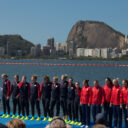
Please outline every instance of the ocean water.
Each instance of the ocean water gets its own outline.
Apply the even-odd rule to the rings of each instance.
[[[4,73],[8,74],[10,82],[11,81],[13,81],[13,77],[15,74],[19,74],[21,80],[22,75],[26,75],[27,77],[28,82],[31,82],[31,77],[33,74],[37,74],[38,76],[38,82],[41,83],[42,81],[42,77],[45,75],[49,75],[52,81],[52,77],[54,76],[58,76],[60,82],[60,76],[63,74],[68,74],[69,77],[73,77],[74,81],[79,81],[82,87],[82,82],[84,79],[88,79],[90,80],[89,82],[90,86],[93,86],[93,82],[94,80],[98,80],[100,85],[102,86],[106,83],[104,83],[106,77],[111,77],[109,78],[113,79],[118,77],[120,81],[119,82],[121,86],[121,81],[124,79],[128,79],[128,67],[101,66],[57,66],[49,65],[51,66],[45,65],[4,65],[0,64],[0,69],[0,74]],[[107,61],[85,60],[86,61],[82,60],[0,60],[0,63],[2,62],[13,63],[41,63],[60,64],[101,64],[124,65],[128,65],[128,61]],[[2,80],[0,77],[0,86],[2,86]],[[1,111],[1,106],[0,109]],[[42,104],[41,105],[42,107]]]

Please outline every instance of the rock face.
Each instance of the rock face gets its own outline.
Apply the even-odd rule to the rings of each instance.
[[[123,34],[115,30],[106,24],[102,22],[90,21],[79,21],[74,25],[69,33],[69,34],[67,39],[68,45],[70,41],[73,41],[75,43],[76,47],[87,48],[109,48],[107,47],[116,48],[114,47],[122,48],[124,47],[125,37]]]

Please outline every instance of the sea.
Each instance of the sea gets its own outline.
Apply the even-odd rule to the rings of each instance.
[[[13,78],[15,74],[19,74],[20,78],[20,81],[23,75],[27,76],[27,81],[31,83],[31,76],[35,74],[38,75],[38,82],[41,83],[44,75],[49,75],[51,80],[54,76],[58,76],[59,77],[59,81],[60,83],[60,78],[62,74],[66,74],[74,79],[74,82],[78,81],[79,83],[80,81],[80,85],[82,88],[82,81],[87,79],[88,81],[89,79],[89,84],[92,88],[93,86],[93,82],[94,80],[98,80],[100,85],[103,86],[105,83],[105,79],[106,77],[110,77],[111,79],[118,78],[119,78],[119,84],[121,85],[123,79],[128,79],[128,67],[126,66],[114,66],[114,65],[128,65],[128,61],[113,61],[87,60],[35,60],[11,60],[7,59],[5,60],[0,60],[0,70],[0,74],[4,73],[8,74],[9,78],[7,78],[11,81],[13,81]],[[52,64],[50,65],[31,65],[13,64],[1,64],[2,63],[27,63],[48,64]],[[78,66],[72,65],[51,65],[53,64],[93,64],[93,66],[82,66],[76,65]],[[2,87],[2,80],[0,77],[0,87]],[[0,104],[0,111],[2,111],[2,107]],[[11,106],[12,109],[12,102],[10,102]],[[40,103],[42,109],[42,102],[41,104]],[[99,65],[100,66],[95,66],[95,65]],[[103,66],[105,65],[107,65],[109,66]],[[113,66],[111,66],[108,65],[113,65]]]

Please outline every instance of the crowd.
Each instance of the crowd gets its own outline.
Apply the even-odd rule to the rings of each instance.
[[[73,82],[73,78],[71,77],[67,80],[68,75],[62,75],[59,83],[56,75],[51,82],[49,76],[43,76],[43,81],[40,85],[37,81],[37,75],[33,75],[30,84],[27,80],[26,76],[22,76],[21,83],[19,80],[19,76],[17,75],[14,76],[14,82],[9,82],[7,74],[2,74],[3,84],[3,95],[2,97],[4,114],[0,117],[5,118],[10,118],[10,110],[9,100],[12,95],[13,107],[13,114],[11,118],[15,118],[23,120],[29,120],[29,102],[31,105],[31,109],[32,117],[30,120],[35,120],[35,105],[38,115],[37,121],[41,120],[40,100],[41,98],[43,107],[44,117],[43,121],[52,121],[54,116],[54,109],[56,105],[56,116],[60,116],[60,107],[62,108],[63,114],[63,118],[66,124],[71,124],[75,125],[84,126],[87,128],[90,126],[90,113],[92,114],[93,120],[96,124],[96,115],[102,112],[103,108],[104,117],[107,122],[105,124],[112,128],[112,121],[114,121],[114,128],[122,128],[122,112],[124,113],[125,127],[128,128],[128,81],[123,79],[122,83],[123,87],[120,86],[117,78],[112,81],[109,77],[105,79],[105,84],[102,88],[97,80],[94,81],[94,86],[92,87],[89,86],[89,80],[84,80],[82,88],[80,86],[79,82]],[[18,114],[16,117],[16,107],[18,107]],[[19,117],[22,112],[22,118]],[[7,109],[8,113],[6,116],[6,110]]]

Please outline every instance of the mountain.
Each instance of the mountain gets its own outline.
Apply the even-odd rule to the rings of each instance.
[[[123,48],[124,46],[124,42],[125,38],[124,34],[121,33],[115,30],[114,29],[103,22],[91,21],[78,21],[72,28],[70,32],[69,33],[67,40],[69,46],[69,42],[72,41],[74,42],[76,47],[91,48],[109,48],[107,47],[116,48],[114,47]]]
[[[7,41],[8,43],[9,55],[11,56],[15,56],[17,54],[17,50],[22,50],[24,56],[25,55],[26,55],[30,53],[30,49],[33,45],[34,47],[33,43],[30,42],[24,39],[19,35],[0,35],[0,47],[4,47],[5,49],[6,54],[7,52]]]

